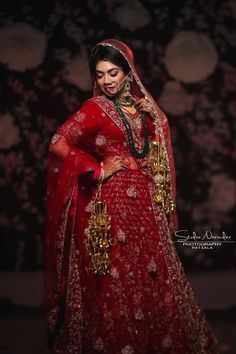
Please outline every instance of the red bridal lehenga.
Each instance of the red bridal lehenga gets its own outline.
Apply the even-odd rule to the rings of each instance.
[[[133,157],[139,168],[120,171],[104,182],[101,189],[101,200],[106,203],[108,212],[111,218],[111,231],[113,242],[109,252],[111,265],[108,273],[103,275],[95,274],[92,270],[86,242],[86,236],[92,203],[98,187],[95,181],[101,171],[100,162],[113,155],[129,157],[131,153],[123,123],[112,102],[95,88],[94,97],[84,103],[80,110],[68,119],[59,129],[52,139],[52,144],[57,144],[63,136],[70,146],[70,150],[64,160],[49,153],[48,178],[46,251],[46,294],[48,335],[51,352],[57,354],[94,354],[98,353],[111,354],[204,354],[217,353],[217,341],[207,322],[204,314],[186,277],[172,240],[172,226],[177,227],[175,210],[167,217],[162,207],[154,202],[153,178],[151,174],[147,157],[140,159]],[[102,41],[102,45],[111,45],[120,51],[128,60],[134,76],[133,93],[148,100],[157,112],[160,136],[165,140],[171,172],[173,198],[175,193],[174,180],[174,167],[167,119],[142,85],[133,66],[132,52],[123,44],[115,40]],[[143,140],[143,126],[134,122],[140,117],[128,117],[132,125],[137,144]],[[149,140],[156,139],[155,123],[148,116]]]

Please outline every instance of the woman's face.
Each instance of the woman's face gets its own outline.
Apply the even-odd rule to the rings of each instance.
[[[115,95],[119,92],[122,93],[124,89],[125,83],[125,78],[126,76],[122,68],[116,65],[109,61],[106,61],[102,60],[97,63],[96,68],[96,81],[102,92],[106,95],[111,97]]]

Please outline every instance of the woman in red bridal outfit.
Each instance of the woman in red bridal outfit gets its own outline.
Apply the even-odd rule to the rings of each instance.
[[[186,277],[172,240],[173,231],[178,228],[175,206],[175,173],[168,122],[165,116],[141,82],[134,66],[133,52],[123,43],[112,38],[98,43],[92,51],[90,63],[94,87],[93,97],[83,103],[82,107],[61,126],[53,137],[49,147],[47,207],[46,258],[46,297],[49,346],[53,354],[93,354],[97,353],[112,354],[202,354],[217,353],[217,341],[210,328]]]

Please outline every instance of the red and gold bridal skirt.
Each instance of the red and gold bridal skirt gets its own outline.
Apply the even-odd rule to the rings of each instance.
[[[187,279],[173,243],[166,218],[161,209],[153,205],[151,189],[147,177],[139,171],[130,170],[119,172],[107,181],[102,188],[102,200],[107,203],[109,213],[112,219],[112,234],[114,242],[110,252],[111,264],[110,274],[103,276],[93,275],[86,260],[86,248],[84,248],[84,260],[81,264],[81,306],[82,326],[81,330],[82,354],[93,354],[97,353],[112,354],[204,354],[217,353],[216,345],[217,341],[206,320],[205,316]]]

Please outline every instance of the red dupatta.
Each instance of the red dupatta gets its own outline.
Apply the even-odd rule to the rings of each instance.
[[[64,159],[60,158],[49,152],[47,174],[47,211],[45,245],[45,300],[47,320],[49,348],[57,347],[56,341],[58,337],[60,341],[67,340],[67,339],[57,335],[63,326],[73,332],[74,328],[79,329],[82,325],[81,321],[80,304],[81,306],[80,271],[79,267],[80,257],[76,251],[80,248],[77,242],[79,242],[78,237],[75,237],[75,225],[78,214],[78,197],[80,194],[80,201],[82,205],[81,210],[84,210],[91,197],[91,194],[95,185],[94,178],[96,181],[101,169],[99,163],[87,146],[86,151],[75,146],[78,146],[74,140],[75,133],[72,129],[79,129],[75,123],[79,113],[78,112],[65,122],[55,135],[52,140],[58,140],[61,136],[66,138],[70,146],[69,152]],[[80,110],[80,115],[86,114],[91,115],[91,108],[94,115],[99,115],[102,110],[96,105],[88,106]],[[84,193],[79,192],[79,179],[82,179],[86,186]],[[77,340],[78,343],[69,343],[68,346],[79,346],[79,341],[72,334],[68,334],[68,338]],[[71,302],[69,298],[73,293],[73,301]],[[76,284],[71,279],[77,279]],[[64,345],[57,343],[59,347]]]

